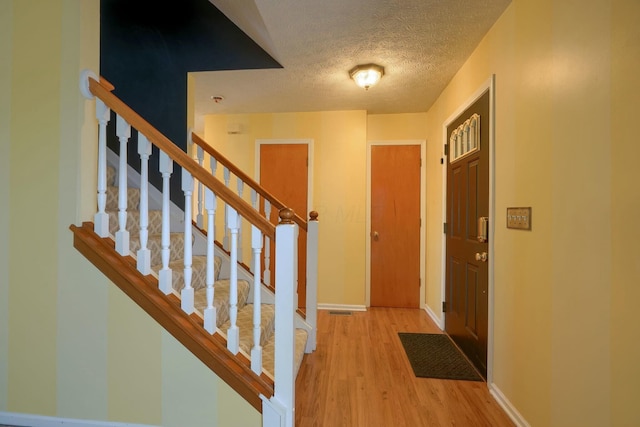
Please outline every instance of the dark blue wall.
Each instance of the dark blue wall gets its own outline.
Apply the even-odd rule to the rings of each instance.
[[[238,28],[207,0],[101,0],[100,56],[100,74],[115,86],[114,93],[177,145],[186,151],[187,113],[187,73],[192,71],[279,68],[279,64]],[[176,167],[172,181],[172,200],[183,208],[184,202],[180,186],[180,171]],[[150,169],[150,182],[161,189],[161,180],[158,171],[158,152],[154,149]],[[128,151],[129,163],[139,171],[139,160],[136,137],[131,139]],[[115,136],[115,120],[111,120],[108,143],[114,152],[119,153],[119,144]]]

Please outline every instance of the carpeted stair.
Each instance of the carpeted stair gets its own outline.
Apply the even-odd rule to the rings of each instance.
[[[253,343],[253,304],[246,304],[251,288],[249,283],[243,280],[238,280],[238,312],[237,325],[240,331],[240,349],[249,357]],[[229,326],[229,279],[220,277],[221,258],[216,256],[215,263],[214,306],[216,307],[218,332],[225,334]],[[261,311],[262,326],[261,343],[263,350],[263,367],[271,376],[274,371],[274,348],[275,306],[271,304],[262,304]],[[139,189],[129,187],[127,205],[127,223],[126,227],[130,234],[130,252],[134,257],[140,247],[139,231],[140,217],[138,209],[140,194]],[[162,216],[160,210],[149,210],[148,241],[147,247],[151,252],[152,270],[157,273],[162,267],[161,252],[161,226]],[[184,286],[183,272],[184,268],[184,233],[171,233],[170,258],[173,280],[173,287],[178,294]],[[195,291],[194,301],[195,309],[202,313],[206,306],[206,255],[194,255],[192,259],[192,286]],[[118,229],[118,187],[114,186],[117,172],[112,166],[107,169],[107,181],[108,185],[106,210],[109,216],[109,232],[114,237]],[[297,372],[302,361],[308,333],[302,329],[296,329],[295,359]]]

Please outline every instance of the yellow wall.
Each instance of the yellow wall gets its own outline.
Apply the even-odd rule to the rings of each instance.
[[[169,426],[195,426],[228,425],[229,414],[235,410],[243,412],[243,425],[260,425],[260,414],[226,387],[216,376],[150,319],[73,248],[69,225],[91,219],[95,208],[95,187],[96,130],[94,103],[82,99],[78,89],[80,69],[99,69],[99,0],[2,0],[0,4],[0,147],[0,280],[0,411],[94,420],[108,420]],[[224,411],[217,411],[221,400],[225,405]]]
[[[12,64],[12,57],[11,53],[12,39],[13,6],[11,2],[0,2],[0,55],[3,59],[0,63],[0,200],[8,201],[10,192],[9,179],[10,173],[9,150],[11,99],[11,87],[10,80]],[[6,410],[7,400],[8,365],[9,313],[9,244],[8,236],[9,230],[9,212],[5,202],[0,210],[0,411]]]
[[[610,159],[611,211],[611,277],[607,280],[611,283],[610,302],[611,321],[609,325],[611,381],[611,425],[621,426],[640,425],[640,409],[637,404],[640,393],[640,338],[638,323],[633,321],[637,310],[634,301],[640,300],[640,248],[636,243],[640,237],[640,225],[628,222],[629,212],[640,212],[640,200],[637,183],[640,179],[640,171],[633,160],[640,155],[637,134],[634,130],[635,113],[640,107],[640,29],[637,23],[640,16],[640,1],[611,1],[611,36],[607,41],[611,43],[610,62],[611,83],[610,96],[610,107],[611,133],[607,136],[611,143]]]
[[[428,112],[428,267],[428,303],[433,311],[440,312],[442,173],[438,163],[442,144],[442,123],[492,74],[496,75],[495,237],[495,311],[494,382],[530,424],[536,426],[640,426],[640,411],[635,403],[640,393],[638,329],[631,306],[640,296],[640,253],[633,241],[640,233],[638,224],[622,220],[640,208],[637,187],[640,171],[631,164],[640,153],[633,129],[633,112],[639,110],[640,32],[635,22],[640,15],[639,3],[629,0],[580,2],[553,0],[515,0]],[[533,206],[533,230],[529,232],[506,230],[504,215],[507,206]]]
[[[427,133],[426,113],[409,113],[407,114],[372,114],[367,116],[367,141],[396,140],[425,140]]]
[[[636,25],[640,4],[632,0],[593,1],[515,0],[425,116],[367,117],[364,111],[207,117],[205,135],[247,171],[253,171],[255,138],[313,138],[315,146],[314,205],[320,212],[320,303],[364,304],[365,190],[365,140],[417,138],[424,118],[427,143],[427,301],[433,311],[440,313],[442,176],[440,163],[443,122],[492,74],[496,75],[495,293],[494,383],[532,426],[639,426],[640,344],[633,308],[640,297],[639,226],[630,220],[640,209],[637,186],[640,170],[633,163],[640,153],[634,126],[640,95],[640,28]],[[6,201],[0,219],[0,411],[172,425],[205,425],[213,419],[225,426],[234,407],[247,414],[246,424],[258,425],[259,416],[145,316],[72,248],[68,225],[88,218],[87,194],[92,192],[91,148],[80,142],[82,134],[96,134],[85,103],[75,89],[81,67],[97,68],[98,1],[81,0],[0,2],[0,167],[0,199]],[[533,206],[533,228],[530,233],[505,229],[502,216],[507,206]],[[241,121],[245,134],[229,137],[224,120]],[[198,393],[182,394],[187,381]],[[135,409],[128,400],[142,399]]]
[[[319,303],[336,304],[365,305],[365,252],[366,120],[366,111],[336,111],[328,112],[235,115],[212,115],[205,118],[205,139],[246,172],[252,175],[255,168],[255,139],[312,139],[314,144],[313,181],[313,208],[319,212],[320,229],[319,244],[319,286],[318,295]],[[228,123],[241,125],[242,133],[237,135],[227,135]]]

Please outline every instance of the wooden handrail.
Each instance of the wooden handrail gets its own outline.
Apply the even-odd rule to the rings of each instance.
[[[93,78],[89,77],[89,88],[92,94],[99,98],[110,108],[123,118],[132,126],[147,137],[150,141],[199,181],[211,190],[226,203],[236,209],[240,215],[260,229],[264,234],[272,239],[275,239],[275,226],[261,215],[249,204],[213,176],[190,157],[176,145],[111,92],[108,87],[104,86]]]
[[[279,200],[267,190],[222,154],[209,145],[207,142],[194,132],[192,132],[192,138],[193,142],[214,158],[242,181],[247,184],[260,195],[267,200],[278,210],[288,207],[284,203]],[[294,221],[298,226],[306,231],[307,229],[307,221],[294,212]]]

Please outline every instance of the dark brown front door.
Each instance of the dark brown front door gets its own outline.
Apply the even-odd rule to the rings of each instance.
[[[284,204],[304,219],[307,215],[308,169],[308,144],[260,144],[260,184]],[[306,232],[300,228],[298,242],[298,301],[299,307],[304,308],[306,304],[306,243],[307,239]],[[270,247],[271,255],[271,284],[275,282],[275,247],[272,243]],[[272,208],[271,213],[272,224],[278,222],[278,211]]]
[[[371,147],[371,288],[370,306],[418,308],[420,303],[420,155],[420,145],[379,145]]]
[[[479,241],[479,217],[489,217],[489,90],[447,127],[447,139],[449,143],[449,149],[447,172],[447,208],[445,326],[446,331],[466,354],[480,372],[486,377],[487,354],[488,316],[488,243]],[[475,126],[479,126],[479,134],[474,134]],[[455,133],[460,136],[452,141],[451,136]]]

